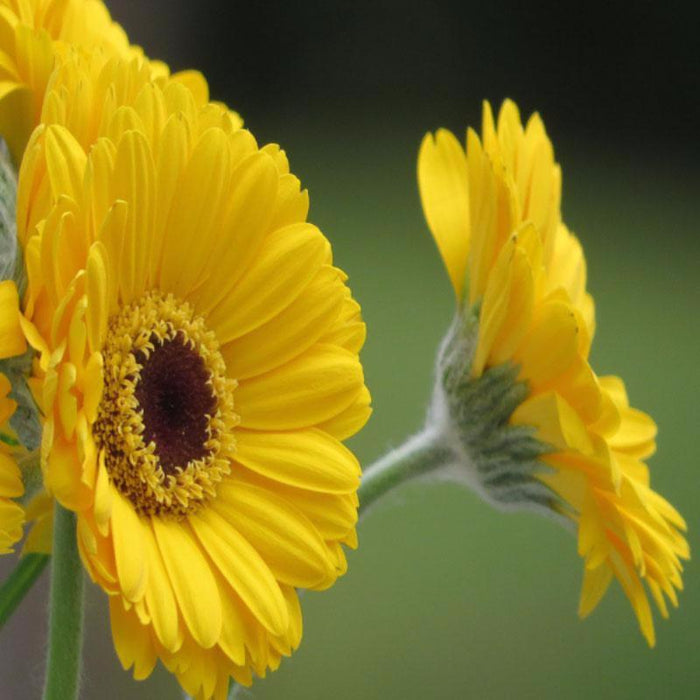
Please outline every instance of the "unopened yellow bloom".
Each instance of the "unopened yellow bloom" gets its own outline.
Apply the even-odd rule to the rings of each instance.
[[[586,289],[586,267],[581,245],[560,219],[561,173],[541,120],[534,114],[523,128],[516,105],[506,101],[495,124],[489,105],[485,103],[481,138],[470,128],[464,149],[450,132],[442,130],[424,139],[419,156],[418,175],[424,211],[457,295],[461,317],[474,319],[476,340],[471,349],[467,384],[507,366],[516,368],[514,376],[525,392],[509,419],[509,425],[532,429],[543,448],[535,478],[549,487],[556,501],[531,495],[531,474],[515,478],[513,473],[482,477],[482,490],[497,502],[500,487],[514,497],[538,499],[578,524],[578,550],[585,562],[579,614],[586,616],[597,604],[615,576],[631,602],[646,640],[654,645],[654,627],[644,583],[664,616],[668,615],[664,596],[677,605],[676,590],[682,588],[680,560],[689,556],[688,544],[680,533],[686,526],[678,512],[651,488],[645,460],[654,452],[656,428],[649,416],[629,406],[623,381],[616,377],[598,377],[588,363],[595,322],[593,302]]]
[[[308,199],[278,146],[261,147],[225,107],[200,104],[189,88],[176,81],[153,80],[134,62],[112,62],[97,72],[79,61],[66,63],[46,100],[45,123],[33,133],[19,176],[18,235],[24,249],[28,278],[22,322],[27,338],[39,354],[36,394],[44,416],[42,455],[46,486],[63,505],[77,512],[79,551],[91,577],[109,594],[113,636],[119,658],[139,679],[148,676],[159,657],[189,694],[225,698],[230,676],[245,684],[279,664],[301,641],[301,613],[296,589],[326,589],[347,569],[343,545],[354,547],[360,465],[342,441],[360,429],[369,416],[369,398],[358,356],[366,331],[342,271],[334,267],[329,242],[307,219]],[[70,109],[74,94],[60,86],[83,84],[82,113]]]

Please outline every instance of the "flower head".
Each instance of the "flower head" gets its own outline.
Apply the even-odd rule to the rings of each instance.
[[[44,416],[42,455],[46,486],[63,505],[77,512],[79,552],[91,577],[109,594],[113,636],[119,658],[139,678],[147,677],[159,657],[191,695],[225,697],[230,675],[245,684],[279,664],[301,641],[301,615],[296,588],[326,589],[347,569],[342,544],[354,546],[360,465],[341,441],[361,428],[371,411],[358,356],[366,331],[342,271],[333,266],[330,244],[317,228],[306,222],[308,199],[278,146],[261,147],[225,107],[199,103],[189,88],[176,81],[154,79],[133,61],[112,61],[97,71],[78,60],[66,63],[46,100],[53,117],[33,133],[19,176],[18,235],[25,252],[28,280],[21,321],[29,342],[38,351],[36,395]],[[82,120],[66,104],[76,96],[60,86],[84,84]]]
[[[682,516],[650,487],[649,473],[644,461],[654,452],[656,428],[649,416],[629,406],[623,381],[616,377],[598,377],[588,363],[595,322],[593,302],[586,289],[586,267],[581,245],[560,219],[561,173],[541,120],[534,114],[523,128],[516,105],[506,101],[495,124],[488,103],[484,107],[482,138],[469,129],[465,148],[445,129],[424,138],[419,157],[418,174],[424,212],[449,274],[460,307],[455,325],[444,346],[436,391],[436,411],[445,418],[459,454],[472,465],[470,481],[486,498],[500,505],[531,507],[560,515],[578,527],[578,552],[586,561],[579,613],[585,617],[597,604],[615,576],[631,602],[646,640],[654,645],[654,627],[644,582],[664,617],[668,614],[665,597],[677,605],[676,589],[682,588],[680,559],[689,557]]]
[[[46,95],[52,93],[50,82],[55,77],[54,69],[69,57],[77,53],[94,64],[102,65],[107,59],[137,60],[144,64],[152,78],[166,78],[170,71],[163,62],[146,60],[140,47],[131,45],[122,27],[112,20],[103,0],[0,0],[0,134],[7,142],[15,160],[19,164],[30,133],[40,123]],[[190,85],[200,104],[206,103],[208,96],[206,83],[200,74],[193,71],[184,71],[175,75],[177,79]],[[79,102],[71,108],[79,115],[82,106]],[[82,85],[71,86],[81,92]]]

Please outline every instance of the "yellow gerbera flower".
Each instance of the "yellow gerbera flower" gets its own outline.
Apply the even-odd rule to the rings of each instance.
[[[53,118],[33,133],[20,173],[17,222],[29,275],[21,322],[29,341],[39,353],[37,399],[45,416],[42,451],[46,486],[64,506],[77,512],[79,551],[90,575],[109,595],[114,642],[122,664],[144,679],[159,657],[191,695],[225,697],[230,675],[243,684],[273,668],[300,643],[302,620],[296,588],[326,589],[347,569],[342,544],[354,547],[360,465],[341,441],[358,431],[369,417],[369,398],[358,356],[366,330],[342,272],[333,266],[329,242],[307,219],[308,199],[278,146],[260,147],[225,108],[211,104],[199,107],[191,91],[178,82],[152,81],[136,64],[112,62],[96,75],[77,62],[66,62],[47,99]],[[76,129],[69,102],[76,96],[60,84],[76,85],[84,79],[83,120],[97,125],[94,143],[86,143],[90,129]]]
[[[44,97],[57,54],[71,45],[104,51],[114,55],[126,57],[132,49],[122,28],[111,20],[109,13],[101,0],[0,0],[0,133],[8,142],[16,162],[20,161],[22,152],[32,130],[38,124]]]
[[[461,435],[464,458],[473,463],[477,486],[487,498],[502,505],[533,506],[555,510],[578,525],[579,554],[586,560],[579,613],[584,617],[594,609],[615,575],[631,602],[646,640],[654,645],[653,621],[643,581],[664,616],[668,615],[664,595],[676,606],[676,589],[682,588],[680,559],[689,557],[682,516],[651,488],[645,461],[654,451],[656,428],[649,416],[630,407],[622,379],[596,376],[588,361],[594,326],[594,306],[586,287],[586,265],[580,244],[560,220],[561,173],[541,119],[534,114],[523,128],[516,105],[506,101],[495,125],[489,105],[484,106],[482,139],[470,128],[464,149],[450,132],[443,130],[425,137],[419,154],[418,177],[424,213],[448,271],[459,305],[457,328],[445,347],[439,393],[447,403],[455,434]],[[481,433],[460,422],[473,407],[475,423],[488,426]]]
[[[8,441],[14,444],[11,433],[8,428],[7,423],[16,406],[15,402],[8,397],[11,388],[10,383],[4,374],[0,374],[0,555],[10,553],[14,544],[22,537],[24,520],[24,509],[13,500],[22,496],[24,492],[24,488],[19,468],[11,453],[11,446]]]
[[[131,45],[122,27],[112,20],[103,0],[0,0],[0,134],[7,142],[16,163],[20,162],[27,141],[34,128],[39,124],[45,98],[56,63],[77,50],[99,64],[112,57],[122,59],[139,59],[145,64],[153,77],[166,77],[170,71],[163,62],[145,60],[141,48]],[[177,79],[188,84],[196,95],[199,105],[208,101],[208,89],[201,75],[193,71],[185,71],[177,74]]]

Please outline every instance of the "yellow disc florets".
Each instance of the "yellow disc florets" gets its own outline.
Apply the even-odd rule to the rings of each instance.
[[[181,517],[193,511],[214,495],[216,485],[230,470],[230,462],[235,450],[233,431],[238,419],[233,409],[233,392],[237,383],[226,376],[226,368],[215,336],[188,304],[157,292],[149,292],[111,317],[104,350],[104,390],[93,432],[110,478],[121,493],[128,498],[139,513]]]

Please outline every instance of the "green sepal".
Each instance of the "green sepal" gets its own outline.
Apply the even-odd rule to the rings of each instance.
[[[518,380],[519,367],[513,363],[506,363],[488,369],[478,377],[471,376],[471,368],[478,343],[480,309],[478,305],[460,310],[442,345],[438,361],[438,377],[432,412],[438,420],[447,421],[447,433],[455,444],[454,452],[463,457],[451,471],[459,478],[462,461],[465,474],[460,475],[488,501],[503,508],[534,508],[556,516],[562,513],[561,500],[536,476],[551,470],[540,458],[553,451],[552,446],[537,440],[534,427],[510,425],[511,414],[530,395],[527,383]]]
[[[11,384],[10,397],[16,401],[17,407],[9,422],[22,444],[30,451],[37,450],[40,446],[42,432],[39,411],[26,380],[30,376],[34,352],[29,350],[22,355],[0,360],[0,372],[6,375]]]

